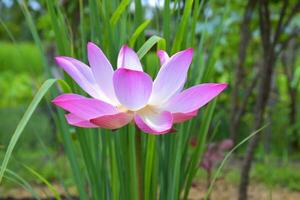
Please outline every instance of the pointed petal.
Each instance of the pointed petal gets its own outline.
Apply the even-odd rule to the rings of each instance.
[[[192,112],[198,109],[206,104],[210,101],[220,93],[227,87],[227,84],[205,83],[207,84],[203,84],[197,85],[186,90],[172,97],[166,104],[163,108],[173,113],[187,113]]]
[[[81,62],[73,58],[67,57],[56,57],[55,59],[58,65],[67,73],[71,76],[73,80],[75,80],[78,85],[86,92],[91,96],[95,98],[100,99],[104,101],[108,101],[106,97],[101,91],[98,87],[96,83],[93,75],[90,68],[88,66]]]
[[[60,56],[62,57],[57,57],[58,59],[61,58],[65,59],[72,63],[77,70],[88,80],[93,83],[95,82],[91,69],[91,68],[84,63],[76,59],[70,57],[64,56]]]
[[[118,68],[125,68],[138,71],[143,71],[142,66],[139,59],[137,54],[135,53],[133,49],[129,48],[127,45],[123,45],[121,48],[118,56],[117,65]]]
[[[152,80],[150,76],[143,72],[139,71],[135,71],[123,68],[119,68],[121,69],[116,70],[113,77],[114,87],[116,95],[120,103],[130,110],[135,111],[145,106],[147,103],[151,94],[152,90]]]
[[[113,129],[117,129],[122,127],[128,124],[133,119],[133,115],[132,114],[122,113],[116,113],[118,114],[110,115],[106,115],[92,119],[90,121],[98,126],[102,128]]]
[[[99,87],[107,97],[111,100],[114,105],[118,105],[118,102],[115,95],[113,87],[113,74],[114,72],[112,67],[110,63],[104,54],[98,46],[91,42],[89,42],[87,46],[89,63],[91,67],[91,70],[95,79],[95,80]]]
[[[167,53],[168,52],[166,52],[162,50],[158,50],[157,53],[158,58],[159,56],[161,66],[162,66],[170,59]]]
[[[186,79],[189,66],[192,60],[193,51],[192,49],[188,49],[177,53],[170,58],[164,65],[160,70],[153,84],[153,91],[150,100],[150,104],[157,105],[158,105],[165,102],[183,87],[184,84]]]
[[[162,134],[170,132],[172,128],[172,115],[170,112],[164,111],[159,113],[155,112],[151,112],[149,111],[145,113],[138,113],[134,118],[136,124],[143,132],[153,134]]]
[[[76,115],[69,113],[70,114],[66,114],[65,116],[67,120],[68,124],[79,127],[88,128],[94,128],[98,127],[98,126],[92,123],[87,120],[81,119],[81,118],[76,116]]]
[[[173,119],[173,123],[180,123],[188,120],[191,119],[197,115],[198,111],[199,110],[197,110],[187,113],[172,113]]]
[[[168,53],[162,50],[158,50],[157,52],[157,56],[159,57],[161,65],[161,67],[164,67],[165,65],[170,59],[169,55],[167,54]],[[185,80],[175,93],[176,94],[180,92],[184,87],[184,83],[186,82],[186,78]]]
[[[101,116],[106,115],[110,115],[115,114],[119,112],[115,107],[109,104],[104,102],[97,99],[89,98],[80,95],[74,94],[63,94],[53,99],[52,103],[61,108],[71,113],[84,120],[88,120]]]

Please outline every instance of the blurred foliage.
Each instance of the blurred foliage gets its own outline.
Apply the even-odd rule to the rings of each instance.
[[[15,153],[12,160],[11,159],[10,169],[16,172],[23,178],[29,182],[35,184],[39,185],[44,184],[24,168],[23,164],[32,166],[36,170],[41,174],[48,180],[52,182],[56,182],[62,180],[67,188],[68,187],[72,186],[71,172],[69,169],[69,164],[66,157],[62,154],[58,154],[52,147],[52,150],[46,151],[42,149],[35,148],[29,151],[19,151]],[[4,183],[1,191],[5,191],[5,189],[14,188],[16,185],[12,182],[4,180]],[[5,153],[2,151],[0,151],[1,158]]]
[[[53,142],[53,130],[50,123],[49,118],[45,111],[39,109],[33,116],[32,121],[30,121],[24,131],[24,136],[20,142],[21,145],[20,148],[16,147],[16,149],[31,148],[39,147],[41,146],[40,142],[37,138],[43,138],[43,142],[48,143]],[[26,106],[20,106],[12,108],[1,108],[0,111],[0,145],[4,145],[8,144],[10,138],[15,129],[16,124],[20,119],[25,110]]]
[[[70,177],[69,170],[64,170],[64,173],[60,173],[60,169],[65,169],[69,167],[65,157],[61,153],[61,147],[57,144],[56,139],[51,121],[48,114],[47,116],[47,111],[43,110],[46,107],[42,107],[36,111],[27,125],[24,131],[24,134],[16,147],[10,166],[10,169],[16,172],[25,179],[38,184],[37,179],[24,168],[23,164],[32,166],[41,173],[49,180],[58,180],[59,176],[65,179],[68,184],[68,177]],[[2,159],[6,150],[6,146],[9,142],[11,136],[15,129],[16,124],[18,123],[26,108],[26,106],[19,106],[15,107],[0,108],[0,157]],[[5,187],[10,187],[14,185],[7,183],[6,182]]]
[[[24,20],[24,16],[16,0],[0,0],[0,39],[3,40],[9,41],[13,39],[17,39],[17,41],[21,41],[26,40],[31,37],[31,34],[27,26],[26,20]],[[33,15],[33,16],[37,17],[42,14],[41,13],[39,1],[33,0],[25,0],[25,2],[28,2],[29,6],[30,9]],[[5,27],[1,26],[1,25],[5,24]],[[15,38],[11,38],[12,35]],[[7,32],[9,31],[10,33]]]
[[[14,44],[6,42],[1,42],[0,40],[0,71],[8,70],[11,71],[15,73],[22,73],[26,72],[26,73],[34,75],[34,77],[43,73],[42,61],[39,55],[39,50],[31,43],[22,43]]]
[[[29,102],[32,98],[35,92],[32,78],[26,73],[17,73],[6,70],[7,71],[2,71],[0,78],[0,90],[2,91],[1,95],[0,104],[0,108],[12,107],[20,105],[23,105]]]
[[[277,186],[286,187],[292,190],[300,190],[300,176],[299,165],[296,164],[292,165],[275,165],[267,163],[257,163],[254,168],[252,176],[256,181],[261,182],[271,187]]]
[[[279,187],[283,187],[287,188],[291,190],[295,190],[300,191],[300,178],[299,163],[289,164],[273,164],[277,162],[274,161],[270,162],[262,162],[256,163],[251,174],[254,183],[261,183],[271,188]],[[239,183],[239,169],[236,167],[232,167],[229,169],[227,169],[223,176],[225,180],[235,185]]]
[[[0,42],[0,69],[1,73],[0,78],[0,92],[1,90],[0,99],[0,108],[13,107],[29,103],[36,91],[42,78],[43,71],[41,58],[39,56],[39,52],[37,48],[31,43],[22,43],[14,44],[6,42]]]

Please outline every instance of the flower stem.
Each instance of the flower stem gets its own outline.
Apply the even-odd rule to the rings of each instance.
[[[136,143],[136,164],[138,180],[138,196],[139,200],[142,200],[143,198],[143,185],[142,168],[142,146],[141,135],[141,131],[136,127],[135,135]]]

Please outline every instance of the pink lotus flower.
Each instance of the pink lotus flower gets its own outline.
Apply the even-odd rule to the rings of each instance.
[[[172,125],[193,118],[197,113],[198,109],[210,101],[222,91],[226,88],[227,84],[221,84],[211,83],[201,84],[182,91],[186,79],[189,66],[192,60],[193,50],[189,49],[179,52],[170,57],[163,51],[158,51],[158,56],[162,66],[154,82],[151,77],[144,72],[139,59],[136,53],[126,45],[122,46],[118,56],[117,65],[117,70],[114,71],[110,63],[99,47],[92,43],[88,43],[87,47],[89,63],[91,67],[73,58],[61,56],[55,58],[58,65],[75,80],[82,89],[89,94],[92,98],[88,98],[77,94],[63,94],[55,98],[52,102],[57,106],[69,112],[66,116],[67,122],[73,126],[93,128],[98,127],[110,129],[117,129],[124,126],[132,121],[144,132],[154,134],[161,134],[169,132],[172,128]]]

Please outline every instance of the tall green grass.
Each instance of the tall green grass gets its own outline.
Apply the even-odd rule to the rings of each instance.
[[[199,116],[192,120],[175,126],[177,132],[158,136],[148,135],[137,131],[133,125],[129,125],[114,132],[102,129],[95,130],[69,127],[64,118],[64,113],[60,110],[53,111],[54,120],[61,136],[65,152],[69,160],[76,187],[81,200],[94,199],[128,199],[132,200],[151,199],[173,200],[180,199],[188,199],[188,194],[198,168],[198,164],[204,150],[216,105],[216,100],[202,108]],[[67,7],[60,6],[60,1],[43,0],[45,12],[50,17],[58,55],[68,55],[86,61],[86,41],[92,41],[98,44],[115,66],[119,47],[126,42],[136,50],[145,67],[145,71],[154,76],[160,66],[154,65],[152,50],[157,49],[165,49],[171,54],[189,47],[195,47],[194,60],[190,70],[193,76],[189,77],[186,87],[197,84],[203,81],[215,82],[214,64],[220,55],[215,49],[219,42],[219,37],[216,37],[208,52],[204,50],[206,33],[204,29],[200,34],[196,30],[196,23],[206,23],[207,19],[202,10],[212,2],[195,1],[191,0],[183,1],[174,1],[175,5],[184,5],[183,9],[177,6],[177,9],[171,7],[171,1],[166,0],[163,9],[155,12],[155,17],[162,20],[162,24],[157,20],[145,20],[143,16],[144,8],[139,0],[134,1],[135,11],[130,11],[129,6],[132,2],[128,0],[117,0],[103,1],[97,0],[79,1],[79,13],[80,20],[66,17]],[[40,50],[40,54],[45,56],[44,44],[38,34],[37,28],[25,2],[20,0],[21,7],[36,44]],[[19,136],[20,129],[18,128],[9,148],[0,172],[0,178],[2,177],[13,149]],[[67,75],[65,83],[75,92],[82,92]],[[199,142],[194,150],[189,147],[189,142],[192,135],[197,137]],[[149,37],[145,34],[147,30],[152,30],[158,27],[157,34]],[[48,76],[50,71],[44,56],[43,60]],[[52,99],[59,92],[55,89],[50,91]],[[223,20],[218,27],[218,35],[222,33]],[[229,11],[227,6],[222,14],[227,15]],[[25,124],[21,122],[21,130]],[[204,52],[206,52],[206,59],[204,59]]]

